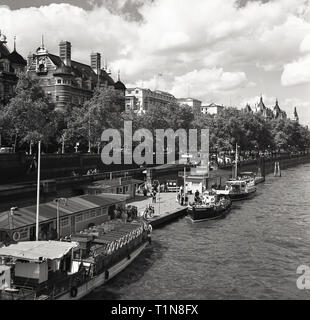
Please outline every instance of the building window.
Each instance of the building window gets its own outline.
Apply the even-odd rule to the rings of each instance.
[[[61,79],[58,79],[57,82],[57,84],[61,84]]]
[[[69,224],[69,218],[68,217],[66,218],[62,218],[60,221],[60,226],[63,227],[67,227]]]
[[[82,222],[83,220],[83,214],[78,214],[80,215],[77,215],[75,219],[76,223]]]
[[[59,96],[56,96],[56,100],[58,103],[59,99]]]

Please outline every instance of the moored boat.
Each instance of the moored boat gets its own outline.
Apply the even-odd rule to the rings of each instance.
[[[195,223],[195,222],[199,222],[208,220],[212,220],[224,217],[231,209],[231,200],[226,196],[222,195],[220,196],[215,193],[211,191],[205,191],[202,196],[201,199],[197,199],[194,203],[190,203],[188,207],[188,215],[191,221]]]
[[[257,190],[256,186],[254,181],[250,181],[239,179],[241,180],[228,180],[226,183],[225,190],[217,189],[213,189],[214,192],[218,195],[225,195],[229,197],[232,201],[238,201],[248,199],[254,196]]]
[[[248,181],[246,182],[254,181],[255,186],[256,185],[265,181],[265,178],[263,176],[259,175],[257,175],[253,172],[242,172],[238,174],[241,179]]]
[[[145,221],[139,222],[126,223],[118,221],[91,228],[87,231],[74,235],[67,241],[27,241],[0,248],[0,268],[3,279],[0,289],[0,300],[10,299],[23,300],[76,300],[83,297],[115,276],[124,269],[140,254],[150,241],[151,228]]]

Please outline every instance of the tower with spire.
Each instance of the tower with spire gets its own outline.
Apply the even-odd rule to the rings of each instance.
[[[295,107],[294,109],[293,120],[297,122],[299,122],[299,117],[297,112],[297,108]]]

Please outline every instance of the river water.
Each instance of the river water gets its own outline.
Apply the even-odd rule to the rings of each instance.
[[[185,218],[179,220],[153,232],[153,243],[125,270],[105,285],[95,290],[85,299],[132,299],[136,300],[151,299],[159,300],[170,299],[310,299],[310,290],[299,290],[296,285],[297,276],[296,270],[299,265],[310,265],[310,164],[288,169],[282,172],[282,178],[276,178],[271,175],[267,176],[265,183],[258,185],[257,196],[250,200],[234,203],[231,213],[224,219],[192,224]]]

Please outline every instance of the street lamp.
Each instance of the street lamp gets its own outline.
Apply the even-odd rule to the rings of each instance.
[[[89,121],[88,126],[89,124],[88,131],[88,137],[89,135],[88,140],[88,153],[91,153],[91,140],[90,142],[91,136],[91,130],[90,115],[90,109],[89,111],[89,119],[88,123]]]
[[[61,238],[60,237],[60,226],[59,221],[60,223],[59,214],[59,206],[62,201],[66,207],[68,200],[67,198],[57,198],[55,199],[54,200],[54,201],[57,205],[57,210],[56,221],[57,235],[57,239]]]
[[[0,127],[0,149],[2,146],[2,138],[1,134],[3,127]]]
[[[74,146],[75,152],[76,154],[78,152],[78,148],[80,144],[78,143],[80,142],[77,142],[75,148]]]
[[[18,207],[11,207],[9,212],[8,219],[9,225],[9,229],[14,228],[13,218],[14,214],[14,212],[18,210]]]

